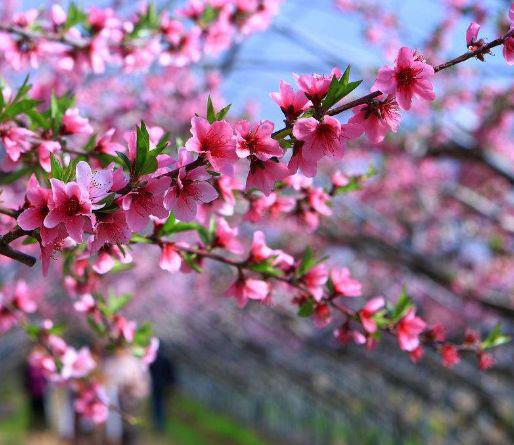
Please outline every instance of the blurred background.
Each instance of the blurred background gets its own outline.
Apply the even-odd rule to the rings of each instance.
[[[496,353],[496,367],[484,373],[467,359],[451,370],[443,367],[437,354],[427,351],[422,363],[416,365],[387,338],[373,351],[337,344],[330,329],[320,329],[295,314],[288,305],[278,300],[270,307],[251,305],[242,310],[222,295],[233,278],[227,270],[209,262],[205,275],[168,274],[155,268],[159,252],[143,246],[132,256],[150,258],[120,272],[107,284],[117,292],[132,291],[138,296],[126,311],[136,320],[152,320],[163,348],[148,383],[148,397],[143,398],[138,443],[239,445],[440,444],[514,444],[514,349],[509,345]],[[437,77],[435,106],[418,105],[403,121],[401,130],[378,146],[361,139],[351,144],[341,168],[346,174],[360,174],[374,166],[378,174],[361,189],[340,197],[315,231],[307,232],[300,214],[266,224],[243,224],[242,233],[247,235],[258,227],[266,232],[270,245],[299,253],[310,243],[320,255],[330,253],[332,260],[347,265],[363,283],[365,295],[397,296],[404,284],[423,309],[424,319],[441,321],[449,337],[461,338],[467,325],[485,333],[500,321],[508,335],[514,332],[514,94],[513,73],[497,49],[485,64],[475,59]],[[238,43],[232,49],[189,68],[152,68],[146,74],[124,73],[112,67],[103,74],[89,76],[79,87],[48,69],[33,73],[41,90],[75,88],[80,106],[104,128],[128,129],[142,119],[187,138],[189,120],[196,111],[203,110],[208,92],[217,104],[233,102],[234,115],[268,118],[280,125],[282,114],[269,97],[283,78],[293,84],[292,73],[327,73],[334,67],[352,66],[352,78],[364,80],[354,97],[364,94],[372,86],[377,68],[392,61],[400,45],[420,49],[434,65],[466,51],[465,30],[472,20],[483,23],[481,35],[492,41],[505,27],[509,1],[435,0],[362,1],[286,0],[270,28]],[[0,339],[0,445],[59,443],[55,433],[29,433],[34,413],[26,388],[24,356],[29,347],[23,332],[12,331]],[[61,302],[70,301],[55,278],[42,284],[45,295],[43,309],[58,319],[72,320],[69,336],[78,344],[90,342],[86,325]],[[81,7],[112,6],[119,15],[130,15],[140,6],[133,1],[79,1]],[[47,7],[46,1],[5,1],[4,11]],[[37,272],[3,267],[4,280],[20,276],[30,281]],[[167,408],[155,432],[155,405],[151,393],[157,393]],[[163,0],[156,5],[172,11],[184,2]],[[325,164],[319,182],[328,181],[334,165]],[[26,74],[5,73],[6,78],[18,79]]]

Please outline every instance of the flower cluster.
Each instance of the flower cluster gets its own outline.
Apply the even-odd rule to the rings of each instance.
[[[157,61],[161,66],[183,66],[199,61],[203,55],[217,54],[226,49],[235,41],[268,27],[272,19],[277,13],[282,0],[206,0],[196,1],[190,0],[172,17],[166,12],[158,13],[153,2],[144,6],[135,17],[128,19],[120,18],[113,9],[92,7],[85,12],[72,3],[67,12],[57,3],[48,8],[48,14],[43,15],[36,9],[14,14],[10,22],[0,27],[0,46],[5,60],[15,71],[28,67],[37,68],[42,61],[49,61],[60,70],[72,73],[88,71],[103,73],[109,64],[122,65],[126,71],[145,70]]]
[[[434,82],[436,73],[475,57],[483,61],[494,46],[503,46],[506,61],[512,64],[514,5],[510,11],[511,30],[490,44],[478,38],[479,25],[473,21],[466,35],[466,53],[434,67],[420,52],[402,46],[393,64],[380,69],[370,93],[350,101],[346,99],[361,83],[350,79],[350,69],[333,68],[330,73],[294,75],[296,87],[283,80],[271,97],[283,113],[283,128],[276,128],[272,121],[229,116],[230,105],[217,110],[209,96],[206,109],[191,118],[186,141],[158,126],[147,127],[143,120],[133,132],[104,127],[76,106],[71,95],[53,93],[36,100],[27,81],[15,92],[4,86],[0,92],[0,128],[2,184],[12,183],[5,198],[13,208],[0,207],[2,230],[0,249],[1,257],[33,266],[33,246],[39,246],[43,273],[48,275],[51,261],[62,256],[63,283],[77,314],[86,318],[92,330],[106,345],[128,349],[146,365],[154,359],[159,344],[148,324],[138,323],[122,312],[133,295],[104,294],[103,277],[108,273],[131,268],[141,246],[159,251],[159,267],[169,273],[203,272],[204,262],[215,261],[235,272],[225,294],[242,307],[257,302],[271,306],[283,296],[300,317],[310,317],[318,328],[332,325],[336,341],[374,347],[385,336],[391,336],[413,361],[420,360],[428,346],[440,353],[444,366],[456,366],[465,351],[475,355],[482,370],[495,363],[488,350],[509,341],[498,326],[485,337],[468,330],[462,343],[451,342],[440,325],[431,326],[405,290],[391,301],[377,292],[366,292],[366,282],[355,279],[349,268],[316,255],[310,247],[295,254],[268,245],[264,231],[253,231],[251,244],[244,242],[240,221],[256,222],[286,215],[294,216],[303,233],[319,228],[322,217],[333,215],[332,200],[338,195],[360,188],[375,172],[347,176],[340,169],[350,143],[365,135],[371,146],[385,142],[387,136],[400,130],[401,113],[435,101]],[[1,25],[0,44],[6,62],[16,70],[48,59],[59,70],[100,73],[110,64],[120,64],[128,71],[148,68],[155,60],[164,65],[183,66],[199,60],[203,54],[221,52],[235,40],[267,26],[280,0],[202,0],[187,2],[174,19],[148,4],[131,20],[121,20],[112,10],[93,8],[85,12],[72,5],[67,12],[55,4],[45,17],[35,10],[14,15],[9,25]],[[50,380],[70,385],[76,392],[76,412],[97,422],[106,420],[108,400],[94,376],[96,361],[89,349],[69,346],[51,321],[33,322],[38,300],[26,282],[4,285],[0,294],[0,334],[20,324],[38,345],[30,357],[31,365],[40,367]],[[397,211],[398,190],[413,186],[416,172],[407,172],[397,158],[395,180],[377,183],[384,216]],[[427,165],[416,174],[435,183],[444,173]],[[329,172],[330,180],[315,182],[319,172]],[[415,255],[396,249],[393,254],[410,259]],[[341,8],[354,9],[353,2],[338,2]],[[409,220],[396,233],[409,232]],[[433,200],[420,197],[423,205],[430,206]]]

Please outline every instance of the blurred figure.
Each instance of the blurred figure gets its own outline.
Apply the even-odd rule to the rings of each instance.
[[[30,428],[34,430],[43,430],[46,426],[45,403],[45,398],[47,386],[47,382],[41,368],[27,361],[25,365],[24,370],[24,384],[29,402],[30,416]]]
[[[149,376],[147,371],[139,360],[129,351],[123,348],[118,348],[113,356],[106,358],[104,364],[105,387],[110,401],[111,407],[105,427],[106,445],[133,445],[137,443],[137,427],[128,421],[133,418],[142,417],[142,400],[149,394]]]
[[[165,430],[166,420],[166,402],[168,397],[174,390],[176,383],[176,374],[174,365],[172,359],[165,354],[162,342],[154,362],[150,365],[151,385],[152,416],[155,429],[162,434]]]
[[[48,392],[46,407],[48,414],[48,420],[52,430],[56,433],[62,443],[71,443],[75,435],[74,414],[72,395],[69,389],[55,383],[50,386]]]

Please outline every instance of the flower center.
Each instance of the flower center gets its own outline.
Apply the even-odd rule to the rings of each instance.
[[[66,213],[68,216],[72,216],[77,214],[80,209],[80,204],[79,200],[75,197],[72,197],[67,201],[66,206]]]

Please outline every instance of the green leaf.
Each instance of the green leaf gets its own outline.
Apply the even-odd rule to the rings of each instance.
[[[32,85],[28,83],[29,79],[29,75],[27,74],[22,84],[19,88],[16,95],[12,101],[10,102],[12,103],[16,103],[27,94],[30,90],[32,86]]]
[[[300,307],[298,313],[299,317],[309,317],[314,313],[314,309],[315,309],[313,301],[310,298],[304,302]]]
[[[194,222],[186,222],[176,221],[173,216],[173,223],[169,220],[165,223],[161,229],[160,234],[163,235],[171,235],[175,233],[189,231],[198,231],[205,228],[199,224]]]
[[[412,299],[409,297],[405,286],[404,286],[400,295],[393,309],[391,316],[392,321],[396,323],[396,322],[400,320],[413,305]]]
[[[137,136],[136,147],[136,156],[134,168],[134,176],[138,177],[142,171],[147,159],[148,154],[150,146],[149,134],[146,127],[145,123],[141,120],[141,126],[137,128],[136,132]]]
[[[211,97],[209,94],[207,104],[207,119],[211,124],[216,121],[216,112],[215,112]]]
[[[498,323],[495,327],[489,334],[483,342],[482,340],[481,347],[483,350],[488,349],[496,347],[507,343],[511,341],[510,337],[503,334],[500,323]]]
[[[273,262],[276,257],[272,257],[255,264],[252,264],[248,267],[252,270],[261,274],[274,277],[283,276],[283,271],[273,266]]]
[[[170,231],[175,224],[176,220],[175,216],[173,212],[171,212],[165,223],[162,226],[159,233],[160,235],[164,235],[169,231]]]
[[[109,295],[107,307],[110,313],[111,314],[115,314],[125,307],[132,299],[134,295],[126,293],[119,296]]]
[[[30,109],[30,110],[25,111],[25,115],[29,118],[31,125],[36,127],[40,127],[46,130],[50,129],[50,124],[46,116],[43,114],[34,109]]]
[[[96,335],[100,336],[100,337],[105,335],[106,331],[106,327],[101,323],[96,323],[96,322],[92,316],[88,316],[87,321],[90,327],[95,333]]]
[[[87,17],[86,13],[79,8],[73,1],[69,6],[67,15],[67,19],[64,25],[64,29],[68,29],[86,21]]]
[[[37,325],[28,323],[25,327],[25,330],[30,339],[34,341],[35,340],[36,340],[38,336],[41,331],[41,328]]]
[[[203,270],[197,261],[197,256],[194,254],[187,253],[183,252],[182,257],[187,264],[194,270],[199,273],[203,273]]]
[[[75,158],[71,160],[71,161],[63,170],[62,177],[62,181],[66,183],[71,181],[75,179],[76,173],[76,165],[80,162],[80,158]]]
[[[313,252],[311,247],[307,245],[307,248],[306,248],[300,264],[297,271],[298,276],[300,277],[304,275],[310,271],[317,263],[317,261],[315,260]]]
[[[128,170],[130,171],[132,167],[129,159],[124,153],[117,151],[116,152],[117,154],[120,159],[121,159],[122,165],[125,165]]]
[[[230,109],[232,104],[230,104],[220,110],[217,114],[216,116],[216,120],[223,120],[226,116],[228,113]]]
[[[323,108],[327,110],[346,96],[351,93],[354,89],[358,87],[362,81],[349,82],[350,70],[350,66],[348,66],[343,74],[339,80],[336,76],[333,76],[329,89],[322,103]]]
[[[152,324],[146,322],[139,326],[136,330],[134,337],[133,343],[139,346],[144,347],[149,346],[151,338],[153,334]]]
[[[35,109],[42,101],[31,99],[23,99],[7,107],[4,113],[4,115],[12,119],[16,117],[21,114],[23,114]]]
[[[349,82],[351,67],[351,65],[348,65],[343,74],[341,78],[339,83],[342,85],[347,85]]]
[[[148,156],[143,167],[142,168],[140,172],[141,177],[142,176],[150,174],[156,171],[158,167],[158,163],[155,157],[149,156]]]
[[[161,137],[154,150],[150,152],[153,153],[157,151],[156,155],[162,153],[162,152],[168,145],[171,135],[171,133],[167,132]]]
[[[145,237],[136,233],[134,233],[131,238],[130,241],[132,243],[136,244],[140,243],[147,244],[151,244],[152,242],[152,241]]]
[[[60,162],[59,161],[54,154],[51,154],[50,158],[51,164],[51,175],[53,178],[61,180],[63,176],[63,169]]]
[[[208,4],[204,9],[204,11],[201,17],[200,16],[200,21],[203,26],[207,25],[214,21],[218,17],[219,13],[219,11]]]

